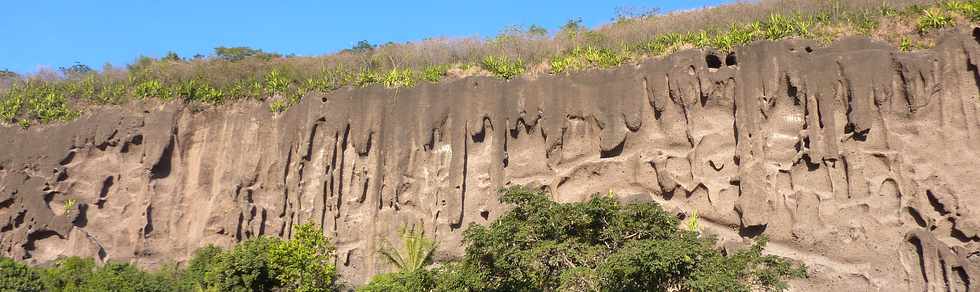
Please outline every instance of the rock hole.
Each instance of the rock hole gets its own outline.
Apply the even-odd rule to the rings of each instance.
[[[908,213],[919,226],[924,228],[928,227],[928,225],[924,218],[922,216],[916,209],[912,208],[907,208]]]
[[[735,53],[733,52],[727,55],[725,60],[725,64],[730,67],[735,66],[737,66],[737,58]]]
[[[943,203],[939,200],[931,190],[927,190],[926,192],[928,200],[930,204],[934,209],[937,212],[942,216],[944,216],[950,213],[945,207]]]
[[[974,38],[977,43],[980,43],[980,27],[975,27],[973,30],[972,34]]]
[[[718,69],[722,67],[722,60],[716,55],[712,54],[708,54],[705,58],[706,63],[708,68],[711,69]]]
[[[150,171],[150,179],[157,179],[164,178],[169,176],[171,172],[171,161],[175,144],[175,137],[172,135],[170,138],[170,142],[166,145],[161,154],[159,159],[153,166]]]
[[[625,141],[625,137],[623,140],[614,147],[610,149],[606,150],[601,150],[600,153],[600,158],[611,158],[616,157],[622,154],[624,149]]]
[[[326,97],[322,97],[321,100],[322,103],[326,103],[327,102],[327,98]]]
[[[768,224],[761,224],[759,225],[754,225],[741,227],[739,230],[739,235],[743,237],[750,238],[754,238],[762,234],[766,229]]]
[[[480,215],[484,220],[488,220],[490,211],[488,210],[482,210],[480,211]]]
[[[805,51],[808,53],[812,53],[814,51],[812,47],[808,46],[806,48],[805,46]]]
[[[968,274],[965,269],[961,266],[957,266],[951,268],[951,269],[957,277],[959,281],[957,281],[958,286],[960,288],[953,291],[967,291],[971,286],[972,288],[970,278]]]
[[[66,165],[72,162],[75,156],[76,152],[74,149],[69,151],[65,158],[64,158],[58,163],[61,165]]]

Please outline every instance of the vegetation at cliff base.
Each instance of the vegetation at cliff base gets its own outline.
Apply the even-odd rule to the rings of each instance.
[[[0,258],[0,291],[137,291],[141,292],[170,291],[272,291],[277,290],[315,292],[336,290],[335,284],[336,274],[332,244],[327,240],[318,226],[314,224],[305,224],[295,227],[292,239],[285,240],[271,237],[259,237],[246,240],[227,251],[210,245],[197,251],[184,269],[172,265],[150,272],[142,270],[129,263],[109,262],[99,266],[92,258],[69,257],[60,259],[48,267],[31,267],[7,258]]]
[[[81,63],[24,76],[0,69],[0,124],[17,124],[28,128],[31,124],[73,120],[92,105],[116,105],[138,99],[174,100],[211,106],[244,99],[261,100],[268,103],[270,112],[281,112],[296,104],[307,94],[329,92],[345,86],[381,86],[391,88],[413,87],[419,84],[474,75],[489,75],[504,79],[514,79],[526,74],[563,74],[580,70],[610,68],[691,48],[710,48],[728,52],[754,41],[793,38],[815,39],[825,44],[845,36],[861,35],[888,42],[906,52],[934,45],[939,31],[958,25],[980,24],[980,0],[892,0],[888,1],[868,0],[765,0],[754,3],[740,2],[695,10],[664,14],[655,9],[640,10],[622,9],[612,23],[591,30],[582,26],[580,20],[571,20],[558,31],[551,33],[539,26],[511,27],[492,38],[430,39],[413,43],[374,45],[362,40],[353,47],[334,54],[312,57],[285,56],[247,47],[217,47],[211,56],[182,57],[172,52],[160,58],[142,57],[126,68],[107,66],[98,71]]]
[[[621,204],[610,196],[595,196],[586,202],[562,204],[552,201],[546,193],[517,187],[505,190],[500,200],[514,208],[487,226],[472,225],[464,231],[465,256],[457,262],[446,263],[431,269],[409,269],[376,276],[361,291],[758,291],[780,291],[787,288],[785,279],[805,277],[805,268],[780,257],[762,254],[766,241],[760,238],[752,245],[732,254],[725,254],[715,248],[715,240],[696,231],[681,229],[679,220],[654,203]]]

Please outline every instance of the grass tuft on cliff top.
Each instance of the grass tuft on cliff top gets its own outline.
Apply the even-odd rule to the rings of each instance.
[[[757,40],[776,40],[790,38],[816,39],[825,44],[844,36],[861,35],[888,42],[905,51],[932,47],[939,31],[955,26],[980,23],[980,1],[874,0],[764,0],[757,3],[738,3],[661,15],[656,10],[622,11],[613,22],[594,29],[583,28],[580,20],[569,20],[559,31],[552,33],[538,26],[509,28],[492,38],[439,38],[401,44],[390,43],[378,46],[362,41],[352,48],[333,54],[312,57],[286,56],[245,47],[217,47],[213,55],[184,58],[172,52],[161,58],[141,57],[125,68],[105,67],[98,71],[80,64],[23,76],[0,69],[0,125],[19,125],[26,128],[33,124],[73,120],[88,107],[96,105],[118,105],[141,99],[175,100],[209,106],[248,99],[265,101],[272,112],[281,112],[296,104],[307,94],[328,92],[344,87],[380,86],[398,88],[475,75],[487,75],[510,80],[528,74],[566,74],[574,71],[609,68],[690,48],[711,48],[728,51]]]

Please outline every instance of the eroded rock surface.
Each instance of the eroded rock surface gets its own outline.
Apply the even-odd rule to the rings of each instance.
[[[678,214],[697,209],[707,230],[731,245],[765,233],[771,240],[768,252],[797,259],[811,267],[811,278],[793,283],[795,289],[833,291],[980,291],[980,29],[949,34],[934,50],[902,54],[887,46],[862,39],[847,39],[824,48],[807,41],[759,42],[728,55],[693,49],[620,69],[510,81],[476,77],[406,89],[344,89],[322,96],[309,96],[285,113],[274,117],[262,104],[243,102],[197,113],[179,104],[138,104],[95,110],[74,122],[29,129],[0,128],[0,251],[2,255],[39,263],[68,255],[92,256],[102,260],[127,260],[151,267],[165,262],[186,260],[194,250],[210,243],[225,246],[258,235],[288,236],[292,225],[311,220],[321,224],[338,247],[338,266],[346,281],[357,284],[388,268],[374,253],[382,237],[392,240],[401,225],[420,223],[441,242],[438,259],[461,255],[461,231],[470,223],[487,223],[503,212],[495,190],[513,184],[535,184],[552,191],[557,201],[575,201],[612,190],[627,200],[656,200]]]

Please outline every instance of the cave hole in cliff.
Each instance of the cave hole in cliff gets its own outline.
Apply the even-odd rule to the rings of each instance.
[[[975,27],[973,30],[972,34],[974,38],[977,43],[980,43],[980,27]]]
[[[51,230],[39,230],[28,234],[26,242],[23,246],[25,250],[31,251],[36,250],[35,241],[42,240],[53,236],[57,236],[62,239],[65,237],[55,231]]]
[[[805,46],[805,50],[807,53],[811,53],[815,50],[812,47],[808,46],[806,48]]]
[[[914,249],[916,254],[919,267],[920,268],[920,272],[923,278],[923,282],[928,282],[928,277],[926,265],[924,256],[924,249],[921,240],[916,236],[910,236],[907,241],[912,245]]]
[[[623,153],[625,144],[625,136],[624,139],[611,149],[605,150],[600,149],[600,158],[602,159],[607,158],[611,158],[619,156]]]
[[[739,236],[747,238],[754,238],[764,233],[767,227],[767,224],[761,224],[757,225],[753,225],[740,227],[739,232]]]
[[[79,204],[77,210],[78,210],[78,214],[74,219],[72,222],[75,226],[83,228],[87,225],[87,215],[88,205],[86,204]]]
[[[169,143],[165,146],[157,162],[153,166],[150,171],[150,179],[157,179],[164,178],[169,176],[171,172],[171,161],[175,144],[175,137],[171,134]]]
[[[919,212],[914,208],[909,207],[908,206],[907,211],[912,218],[916,223],[919,226],[924,228],[928,227],[928,226],[925,220]]]
[[[706,64],[709,69],[720,69],[722,66],[722,60],[717,55],[713,54],[707,54],[705,57]]]
[[[958,280],[956,284],[958,288],[951,291],[967,291],[972,287],[969,275],[966,271],[962,266],[955,266],[950,268],[954,273]]]
[[[490,212],[489,210],[482,210],[480,211],[480,215],[484,220],[488,220]]]
[[[732,67],[733,66],[737,66],[737,58],[735,53],[733,51],[726,56],[725,62],[726,66]]]
[[[942,216],[944,216],[950,213],[945,207],[945,205],[941,202],[931,190],[926,190],[926,192],[927,198],[930,204],[934,209],[934,210]]]

